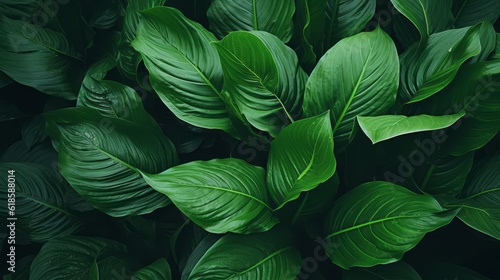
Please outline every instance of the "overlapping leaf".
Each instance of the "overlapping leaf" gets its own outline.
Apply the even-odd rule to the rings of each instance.
[[[88,108],[74,108],[50,112],[45,114],[48,124],[48,132],[59,154],[59,168],[61,173],[77,192],[81,195],[94,207],[112,216],[122,216],[148,213],[169,203],[168,199],[148,186],[139,174],[130,167],[153,173],[159,172],[177,163],[177,155],[171,142],[157,129],[120,119],[103,117],[96,110]]]
[[[271,144],[267,167],[267,184],[271,197],[279,209],[286,203],[299,197],[300,193],[314,189],[319,184],[326,181],[335,173],[336,165],[336,161],[333,152],[333,139],[329,115],[329,111],[319,116],[301,120],[294,123],[285,128]]]
[[[454,24],[456,28],[465,27],[474,25],[483,21],[489,21],[490,23],[494,23],[500,15],[500,2],[496,1],[482,0],[453,0],[453,10],[455,19]]]
[[[212,246],[208,249],[195,266],[187,279],[191,280],[214,279],[212,280],[233,279],[237,280],[252,279],[275,279],[294,280],[300,270],[301,260],[299,251],[293,247],[290,234],[284,230],[274,229],[268,232],[246,235],[229,234],[221,238]]]
[[[395,262],[402,258],[403,254],[418,244],[425,234],[449,223],[454,217],[457,210],[445,211],[435,199],[428,195],[418,195],[400,186],[385,182],[370,182],[356,187],[337,200],[325,221],[325,229],[327,244],[332,244],[325,249],[332,262],[346,269],[357,266],[362,267],[367,267]]]
[[[11,78],[17,82],[34,88],[47,94],[52,95],[66,99],[75,99],[77,95],[78,89],[83,78],[84,65],[82,53],[78,52],[75,46],[71,45],[65,34],[41,27],[22,20],[13,20],[1,15],[0,16],[0,30],[4,30],[0,34],[0,70],[4,72]]]
[[[155,7],[141,12],[141,20],[137,30],[137,34],[132,44],[135,49],[140,52],[149,71],[151,85],[168,108],[180,119],[195,126],[212,129],[232,130],[225,104],[220,93],[223,82],[222,70],[217,51],[211,43],[217,40],[212,33],[205,30],[201,25],[186,18],[176,9],[165,7]]]
[[[247,32],[240,31],[232,33],[224,38],[221,42],[216,44],[221,60],[224,76],[224,89],[229,94],[249,123],[261,130],[268,131],[273,137],[289,122],[295,117],[301,115],[301,107],[303,96],[303,92],[307,76],[298,64],[296,54],[276,37],[268,33],[259,31]]]
[[[495,156],[482,161],[474,167],[469,176],[462,196],[464,199],[458,204],[463,206],[458,215],[463,222],[475,229],[488,235],[500,240],[500,172],[500,156]]]
[[[147,183],[157,191],[164,194],[188,217],[194,222],[206,230],[213,233],[224,233],[228,232],[243,233],[259,232],[268,230],[278,222],[277,218],[273,216],[270,200],[265,184],[265,171],[261,168],[238,159],[216,159],[208,161],[195,161],[170,168],[159,174],[142,174]]]
[[[396,48],[390,37],[378,27],[375,31],[358,34],[342,40],[328,51],[320,60],[307,82],[303,107],[305,116],[315,116],[330,110],[336,149],[343,150],[352,136],[355,126],[355,117],[359,115],[366,116],[373,116],[385,113],[394,103],[398,86],[399,66]]]
[[[154,262],[149,265],[134,272],[131,279],[134,280],[168,280],[172,279],[171,274],[170,266],[165,258],[160,258]]]
[[[289,41],[292,35],[293,27],[292,17],[295,11],[295,2],[292,0],[276,0],[272,1],[262,0],[213,0],[207,13],[208,19],[210,23],[210,29],[214,32],[217,37],[222,38],[232,31],[255,31],[259,30],[268,32],[278,37],[285,43]]]
[[[398,94],[401,101],[411,103],[420,101],[429,97],[441,90],[451,82],[455,76],[460,66],[468,59],[479,54],[481,50],[480,36],[479,34],[480,26],[475,26],[470,28],[454,29],[432,34],[424,48],[420,49],[418,44],[414,44],[400,56],[401,64],[401,72],[400,85]]]

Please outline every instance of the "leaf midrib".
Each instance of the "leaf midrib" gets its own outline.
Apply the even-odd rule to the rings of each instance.
[[[370,63],[372,57],[373,45],[372,45],[369,52],[367,60],[366,60],[361,73],[348,101],[344,107],[343,111],[339,117],[336,121],[335,125],[332,131],[332,135],[334,135],[334,136],[348,111],[358,91],[364,77],[367,68]]]
[[[288,247],[282,248],[278,250],[267,256],[263,259],[257,263],[241,272],[238,273],[230,276],[228,279],[234,279],[234,278],[244,274],[256,268],[269,260],[282,253],[293,249],[293,247],[289,246]]]

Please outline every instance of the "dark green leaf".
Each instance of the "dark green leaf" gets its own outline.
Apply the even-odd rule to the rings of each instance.
[[[66,201],[65,196],[71,189],[62,178],[50,167],[35,163],[4,162],[0,164],[0,170],[1,174],[7,174],[8,170],[15,170],[15,193],[8,192],[7,183],[7,179],[1,181],[0,193],[3,207],[0,211],[3,217],[7,216],[7,199],[15,198],[15,215],[17,219],[16,226],[16,230],[22,231],[31,240],[37,242],[45,242],[57,237],[67,236],[83,228],[86,222],[73,213]]]
[[[374,15],[376,6],[376,0],[326,0],[327,2],[325,30],[325,36],[324,49],[328,49],[341,39],[354,35],[363,30],[365,26]]]
[[[400,186],[385,182],[369,182],[356,187],[337,200],[325,221],[326,240],[329,245],[325,249],[332,262],[346,269],[357,266],[362,267],[367,267],[395,262],[401,259],[404,253],[416,246],[426,233],[433,231],[451,222],[457,211],[445,211],[433,197],[428,195],[418,195]]]
[[[4,30],[0,34],[0,69],[17,82],[34,88],[47,94],[67,99],[75,99],[83,76],[83,54],[79,53],[70,43],[63,33],[44,28],[21,20],[13,20],[0,15],[0,30]]]
[[[295,21],[294,36],[299,38],[299,47],[297,51],[301,64],[308,69],[312,69],[316,63],[319,55],[323,54],[323,45],[325,16],[326,6],[326,0],[296,0],[296,6]]]
[[[379,265],[374,267],[368,268],[357,268],[345,271],[343,271],[343,280],[399,280],[403,279],[412,280],[420,280],[422,279],[416,271],[409,265],[403,261],[399,261],[399,262],[391,264],[385,265]]]
[[[394,104],[398,84],[399,68],[396,48],[390,37],[382,29],[378,28],[372,32],[362,33],[342,40],[328,51],[320,60],[307,82],[303,107],[305,116],[315,116],[330,110],[336,149],[343,150],[352,137],[355,127],[355,117],[359,115],[370,116],[383,114]]]
[[[265,172],[262,168],[251,165],[241,159],[216,159],[208,161],[194,161],[170,168],[159,174],[143,174],[144,180],[157,191],[164,194],[188,217],[194,222],[206,230],[213,233],[223,233],[227,232],[244,233],[259,232],[268,230],[278,222],[277,218],[273,216],[270,199],[265,186]]]
[[[177,164],[177,157],[173,144],[156,129],[126,120],[102,117],[96,110],[88,108],[72,108],[50,112],[45,114],[48,124],[48,132],[59,153],[59,168],[61,173],[77,192],[81,195],[94,207],[112,216],[122,216],[148,213],[169,203],[165,197],[148,186],[137,172],[130,168],[135,168],[148,172],[155,173]]]
[[[34,117],[31,121],[26,124],[21,131],[24,143],[29,149],[37,143],[41,142],[46,139],[47,135],[45,127],[45,120],[42,115],[39,115]]]
[[[293,0],[276,0],[272,1],[262,0],[213,0],[207,14],[210,24],[210,29],[214,32],[217,37],[222,38],[232,31],[258,31],[256,30],[266,31],[278,37],[285,43],[289,41],[292,35],[293,24],[292,17],[295,11],[295,4]]]
[[[420,33],[421,43],[425,43],[431,34],[443,31],[449,28],[453,23],[453,15],[451,12],[452,0],[442,0],[438,1],[430,0],[391,0],[395,8],[413,23]]]
[[[493,280],[478,273],[466,267],[450,263],[443,262],[439,261],[434,261],[432,262],[428,262],[422,265],[418,270],[423,279],[428,280],[440,280],[447,279],[454,280],[452,279],[467,280]]]
[[[500,240],[500,172],[500,156],[496,156],[487,159],[474,166],[467,180],[462,196],[464,199],[459,204],[462,208],[457,216],[465,223],[476,230]]]
[[[279,208],[291,200],[297,199],[302,192],[310,191],[327,180],[335,173],[336,167],[336,161],[333,152],[333,140],[329,115],[329,111],[317,117],[314,117],[297,121],[285,128],[271,144],[271,148],[267,165],[267,184],[271,197]]]
[[[490,23],[494,23],[500,15],[500,1],[480,0],[453,0],[453,11],[455,18],[455,27],[457,28],[470,26],[474,25],[483,21],[489,21]]]

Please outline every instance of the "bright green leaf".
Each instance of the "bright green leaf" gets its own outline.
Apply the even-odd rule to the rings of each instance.
[[[366,135],[372,142],[374,144],[402,135],[411,133],[436,130],[445,128],[451,126],[459,119],[465,115],[464,111],[453,115],[435,116],[425,115],[411,116],[409,117],[401,115],[389,115],[369,117],[358,116],[357,119],[361,128]]]

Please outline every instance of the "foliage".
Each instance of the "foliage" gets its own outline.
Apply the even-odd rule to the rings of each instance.
[[[500,279],[498,252],[500,248],[500,39],[500,1],[483,0],[212,0],[15,1],[0,0],[0,175],[1,220],[16,216],[15,245],[1,229],[2,259],[15,247],[15,273],[6,272],[4,279],[451,279],[464,276],[473,279]],[[5,178],[16,173],[15,210],[12,206],[12,183]]]

